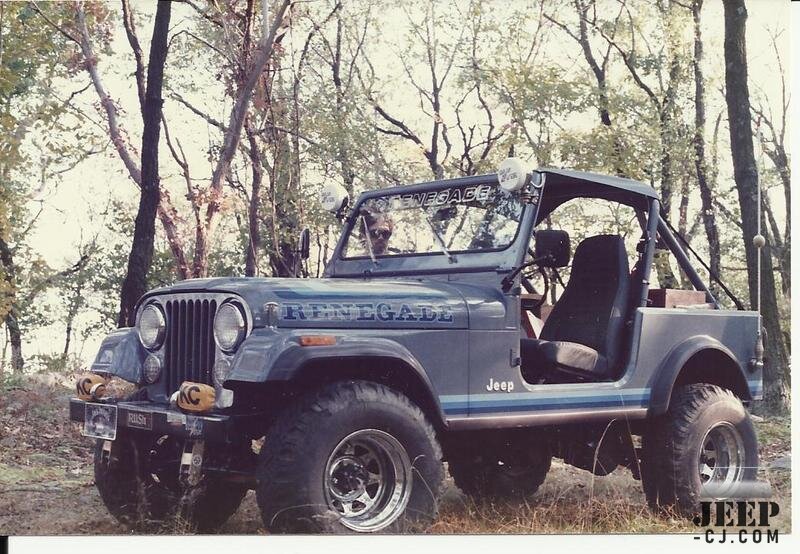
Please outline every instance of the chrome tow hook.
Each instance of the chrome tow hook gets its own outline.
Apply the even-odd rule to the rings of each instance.
[[[197,486],[200,482],[202,478],[202,470],[204,451],[204,440],[199,440],[193,441],[188,439],[184,444],[179,471],[179,478],[181,482],[188,486],[193,487]]]

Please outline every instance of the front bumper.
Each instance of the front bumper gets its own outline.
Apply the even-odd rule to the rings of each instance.
[[[123,401],[114,403],[117,407],[117,429],[135,432],[144,432],[181,437],[191,439],[225,443],[233,442],[243,437],[254,416],[210,414],[206,415],[188,414],[168,406],[147,401]],[[84,423],[86,402],[73,397],[70,401],[70,421]]]

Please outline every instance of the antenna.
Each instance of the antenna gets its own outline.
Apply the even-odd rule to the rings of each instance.
[[[754,352],[755,359],[751,361],[751,366],[754,371],[763,369],[764,360],[763,329],[761,311],[761,291],[762,287],[761,270],[762,249],[766,244],[766,240],[761,232],[762,228],[762,193],[759,167],[757,165],[756,170],[757,204],[757,233],[753,238],[753,244],[756,249],[757,258],[756,263],[757,294],[756,299],[756,310],[759,316],[756,342]],[[759,158],[763,161],[763,148],[760,152]]]
[[[375,130],[375,137],[373,141],[373,154],[374,160],[373,165],[374,175],[373,177],[375,186],[377,187],[380,180],[380,153],[378,141],[378,134]],[[377,129],[377,110],[373,109],[372,112],[373,122],[373,129]]]

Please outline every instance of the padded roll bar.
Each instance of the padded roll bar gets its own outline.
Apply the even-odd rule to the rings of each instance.
[[[639,285],[641,289],[638,307],[646,307],[648,298],[649,287],[651,270],[655,252],[656,236],[660,219],[660,202],[656,199],[651,199],[647,220],[646,235],[646,246],[642,261],[642,268],[641,281]]]

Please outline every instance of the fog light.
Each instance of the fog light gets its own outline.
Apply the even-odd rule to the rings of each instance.
[[[217,360],[214,366],[213,371],[213,376],[215,384],[219,387],[223,387],[222,386],[229,373],[231,368],[230,363],[227,359],[222,358]]]
[[[162,368],[160,359],[155,355],[151,354],[146,359],[144,365],[144,373],[145,381],[149,384],[153,384],[158,381]]]
[[[194,412],[202,412],[207,411],[213,408],[216,398],[216,393],[214,387],[201,383],[183,382],[179,389],[177,404],[181,409]]]

